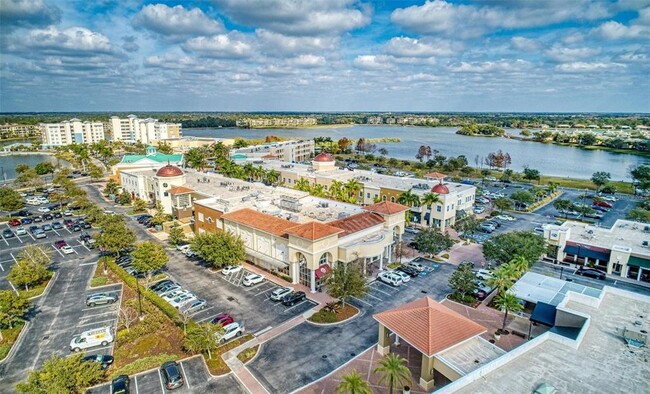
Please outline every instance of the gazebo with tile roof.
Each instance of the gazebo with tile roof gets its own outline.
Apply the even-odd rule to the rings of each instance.
[[[379,322],[379,332],[377,350],[380,354],[384,355],[390,352],[390,332],[394,333],[422,354],[422,364],[419,385],[430,391],[434,385],[434,371],[438,371],[445,375],[449,373],[450,366],[438,355],[446,350],[477,337],[486,331],[486,328],[463,316],[428,297],[424,297],[389,310],[373,315],[373,318]]]

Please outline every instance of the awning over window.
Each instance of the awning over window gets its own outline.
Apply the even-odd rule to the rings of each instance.
[[[644,259],[638,257],[632,256],[630,256],[628,262],[628,266],[635,266],[650,269],[650,260]]]
[[[315,277],[317,280],[322,278],[331,272],[332,270],[329,264],[323,264],[315,270]]]
[[[557,313],[556,306],[542,302],[538,302],[535,307],[531,315],[530,320],[534,322],[542,324],[546,326],[552,327],[555,325],[556,311]]]
[[[600,261],[609,261],[610,257],[611,251],[607,249],[597,247],[569,242],[568,241],[564,249],[564,252],[569,254],[576,255],[579,257],[586,257],[592,259],[596,259]]]

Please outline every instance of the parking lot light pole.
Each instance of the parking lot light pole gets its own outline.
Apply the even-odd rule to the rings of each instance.
[[[136,274],[136,285],[138,297],[139,313],[139,320],[143,320],[142,306],[141,301],[141,293],[140,289],[138,276]]]

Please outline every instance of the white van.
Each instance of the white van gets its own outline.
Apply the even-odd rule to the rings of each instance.
[[[31,205],[40,205],[41,203],[41,202],[38,198],[34,197],[30,197],[26,199],[26,204]]]
[[[113,342],[114,338],[112,332],[111,327],[103,327],[96,329],[90,330],[83,332],[79,335],[73,338],[70,343],[70,350],[74,352],[78,352],[85,349],[97,346],[107,346],[108,344]]]

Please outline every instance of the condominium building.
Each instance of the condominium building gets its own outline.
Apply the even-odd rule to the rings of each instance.
[[[129,115],[125,118],[121,118],[116,116],[111,117],[109,122],[111,130],[112,140],[117,141],[121,141],[133,143],[138,142],[145,144],[149,144],[158,141],[178,138],[182,136],[182,129],[181,124],[160,122],[156,119],[150,118],[144,119],[140,119],[135,115]]]
[[[293,188],[300,179],[306,179],[311,184],[319,184],[324,186],[325,190],[329,190],[335,181],[344,183],[354,181],[361,186],[356,199],[358,203],[366,205],[384,201],[396,203],[404,192],[410,191],[421,199],[428,193],[432,193],[436,195],[439,201],[430,205],[415,204],[410,208],[412,215],[412,222],[424,226],[437,228],[444,232],[446,228],[454,225],[456,219],[472,213],[476,190],[475,186],[437,180],[411,178],[379,174],[371,171],[341,169],[337,167],[332,156],[324,152],[315,157],[310,165],[269,160],[265,158],[257,159],[256,163],[267,169],[272,169],[280,172],[280,182],[289,188]]]
[[[81,144],[84,143],[94,143],[105,139],[103,122],[83,122],[77,118],[57,123],[44,123],[38,124],[42,134],[43,147],[47,147],[62,146],[75,143]]]
[[[291,141],[274,142],[234,149],[230,150],[230,156],[239,160],[255,159],[256,158],[272,160],[277,160],[291,163],[309,161],[314,155],[315,145],[313,140],[289,140]]]
[[[39,134],[39,126],[35,125],[15,124],[11,124],[8,123],[0,125],[0,139],[5,138],[28,137]]]

